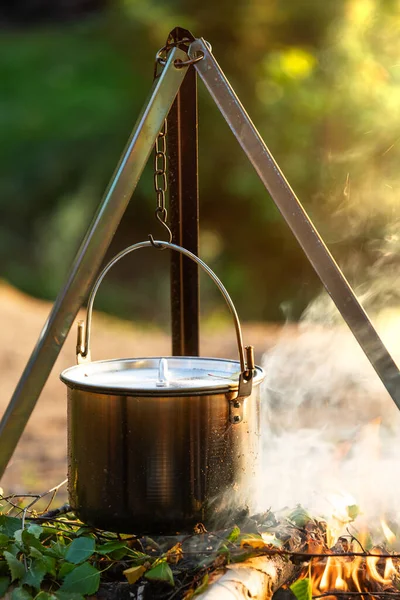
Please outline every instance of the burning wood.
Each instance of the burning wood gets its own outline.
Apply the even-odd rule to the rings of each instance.
[[[326,558],[315,558],[311,560],[307,572],[303,572],[303,576],[309,576],[311,583],[311,590],[314,598],[322,597],[353,596],[353,595],[379,597],[383,595],[388,597],[394,595],[400,598],[400,593],[397,586],[400,580],[399,566],[400,562],[398,557],[393,557],[382,549],[378,547],[372,548],[370,552],[353,552],[354,542],[349,544],[345,542],[344,546],[349,551],[344,551],[342,556],[337,553],[333,553]]]
[[[311,520],[304,526],[308,534],[305,553],[267,546],[261,550],[265,555],[234,565],[227,565],[224,572],[216,572],[210,580],[210,587],[199,597],[203,600],[235,600],[251,598],[262,599],[270,599],[274,592],[283,585],[287,587],[288,581],[293,580],[296,573],[296,562],[302,561],[303,567],[297,581],[291,588],[299,600],[308,600],[322,598],[329,600],[346,599],[354,597],[379,599],[384,598],[388,599],[400,598],[400,555],[387,552],[384,547],[376,546],[366,551],[358,540],[351,535],[340,537],[333,547],[329,548],[326,542],[332,532],[328,530],[323,531],[323,522]],[[383,520],[382,528],[388,540],[393,543],[396,537]],[[298,585],[302,580],[306,585]]]
[[[205,592],[195,597],[204,600],[235,600],[251,598],[255,600],[269,600],[277,589],[294,577],[297,568],[287,557],[279,556],[258,556],[244,562],[226,566],[225,571],[216,572],[210,580],[209,585]]]

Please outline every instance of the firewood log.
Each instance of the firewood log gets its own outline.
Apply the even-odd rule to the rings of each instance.
[[[299,568],[284,556],[261,556],[252,558],[244,562],[228,565],[218,573],[213,574],[210,578],[210,584],[204,592],[196,596],[196,600],[249,600],[270,600],[274,592],[297,574]]]

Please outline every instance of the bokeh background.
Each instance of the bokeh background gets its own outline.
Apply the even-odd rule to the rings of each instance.
[[[178,24],[209,40],[221,65],[290,182],[352,283],[358,287],[371,277],[371,268],[379,262],[379,274],[395,250],[400,147],[400,7],[398,0],[292,0],[247,0],[187,3],[181,1],[131,0],[16,0],[0,8],[1,153],[0,162],[0,277],[35,297],[50,299],[55,298],[151,86],[155,51],[164,44],[169,31]],[[201,253],[226,284],[245,319],[256,321],[297,320],[321,285],[205,90],[200,86],[200,125]],[[145,253],[136,262],[133,257],[110,274],[99,295],[98,308],[117,315],[165,325],[168,321],[168,267],[153,253]],[[155,204],[150,164],[141,180],[108,255],[159,230],[153,216]],[[204,281],[203,310],[206,315],[223,313],[217,293]],[[149,292],[156,301],[148,303]]]
[[[155,54],[175,26],[181,26],[211,42],[215,56],[306,209],[373,319],[384,309],[398,311],[399,270],[398,197],[400,177],[400,0],[202,0],[190,3],[177,0],[18,0],[0,5],[0,279],[0,409],[4,410],[72,261],[152,85]],[[278,340],[279,327],[284,326],[290,361],[283,352],[283,370],[295,387],[274,384],[276,388],[289,390],[285,402],[292,402],[294,388],[319,402],[320,392],[307,388],[311,373],[320,372],[324,390],[327,371],[315,369],[322,362],[329,367],[343,406],[357,395],[359,403],[352,413],[354,427],[364,410],[365,390],[377,383],[380,392],[371,392],[368,417],[391,411],[393,405],[369,366],[359,369],[354,346],[337,361],[343,342],[319,332],[316,342],[298,343],[298,320],[336,324],[340,319],[321,291],[322,286],[206,91],[199,83],[199,107],[201,255],[224,281],[245,324],[245,341],[256,345],[258,358]],[[109,315],[96,325],[96,358],[169,353],[169,270],[167,253],[148,252],[124,259],[107,277],[96,299],[96,308]],[[66,475],[65,392],[57,373],[74,362],[74,340],[71,334],[11,463],[5,480],[7,489],[26,491],[56,484]],[[105,259],[152,233],[162,235],[154,218],[155,198],[151,164],[147,166]],[[203,354],[235,356],[234,336],[227,312],[216,289],[202,278]],[[391,338],[398,347],[398,330],[390,325]],[[307,354],[307,369],[298,372]],[[330,417],[322,410],[321,422]]]

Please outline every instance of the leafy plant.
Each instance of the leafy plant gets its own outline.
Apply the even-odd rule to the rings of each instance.
[[[0,496],[0,500],[7,501],[6,514],[0,514],[0,597],[6,596],[12,600],[79,600],[96,594],[101,583],[124,581],[135,585],[142,577],[162,589],[176,586],[170,593],[188,600],[206,590],[210,573],[224,568],[231,563],[243,562],[252,557],[273,552],[281,552],[284,543],[269,528],[275,529],[277,522],[274,518],[263,522],[263,534],[241,531],[237,525],[223,533],[207,533],[202,526],[194,529],[194,533],[174,544],[155,541],[148,537],[138,538],[134,536],[101,531],[81,523],[69,510],[68,506],[38,515],[33,507],[46,495],[57,491],[59,486],[44,494],[36,496],[28,495],[29,503],[25,508],[12,496],[8,497]],[[309,600],[306,584],[302,580],[293,591],[299,600]],[[195,545],[197,549],[193,553],[193,538],[200,535]]]
[[[155,559],[130,547],[130,538],[124,539],[116,534],[101,532],[82,526],[77,520],[72,521],[68,516],[41,525],[27,521],[26,527],[22,519],[0,514],[0,596],[3,597],[8,590],[11,594],[11,600],[79,600],[88,595],[95,594],[99,588],[101,575],[123,559],[123,563],[137,566],[145,562],[151,567]],[[172,574],[164,567],[168,580],[173,584]]]

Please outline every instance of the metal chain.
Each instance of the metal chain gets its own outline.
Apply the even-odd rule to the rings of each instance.
[[[154,156],[154,187],[156,195],[156,207],[155,214],[156,218],[167,231],[169,236],[168,242],[172,243],[172,233],[167,223],[167,218],[168,214],[166,206],[166,194],[168,186],[167,177],[167,147],[166,143],[167,131],[167,120],[165,120],[163,126],[158,135],[155,143]],[[154,74],[155,79],[159,77],[158,67],[158,63],[156,59]],[[149,238],[153,246],[163,249],[160,245],[155,244],[153,236],[149,234]]]
[[[165,223],[167,219],[167,212],[165,199],[168,185],[167,183],[166,162],[167,162],[166,151],[167,120],[165,120],[162,128],[157,137],[155,145],[154,160],[154,187],[156,194],[157,207],[155,213],[159,221]]]

